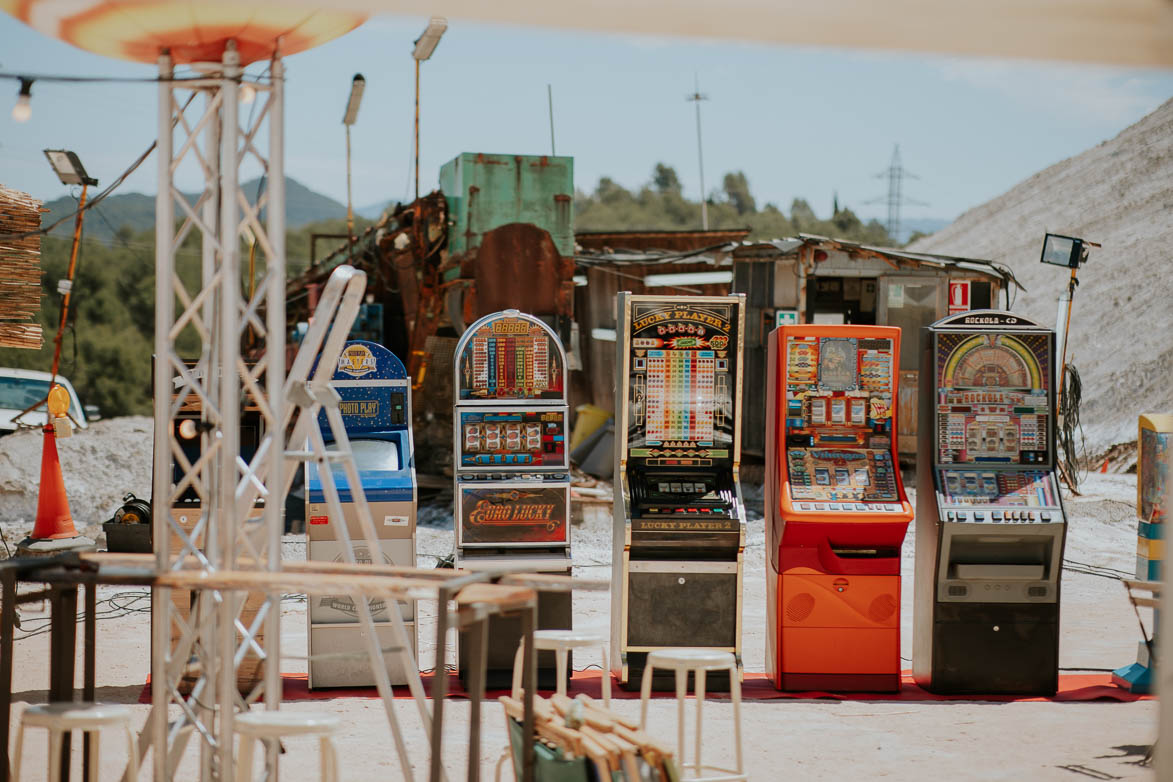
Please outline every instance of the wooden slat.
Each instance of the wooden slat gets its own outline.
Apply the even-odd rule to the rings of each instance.
[[[39,349],[43,342],[41,326],[36,321],[41,301],[41,270],[40,265],[41,235],[34,233],[40,229],[42,202],[25,193],[0,185],[0,347]]]

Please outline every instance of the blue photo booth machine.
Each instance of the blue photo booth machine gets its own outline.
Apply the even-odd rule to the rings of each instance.
[[[373,552],[363,535],[353,497],[342,465],[334,462],[331,472],[341,500],[343,519],[335,518],[330,512],[315,463],[306,463],[306,478],[308,561],[345,562],[341,524],[345,522],[356,561],[414,567],[417,493],[411,425],[410,384],[403,363],[385,347],[369,341],[347,342],[330,383],[340,396],[340,410],[376,531],[378,550]],[[313,596],[308,603],[310,688],[368,686],[375,684],[365,653],[356,603],[349,595]],[[374,598],[369,604],[377,626],[381,649],[395,645],[392,630],[392,604]],[[417,645],[415,603],[399,603],[414,656]],[[386,656],[388,671],[392,684],[407,683],[397,655]],[[318,422],[329,449],[334,445],[324,411]]]

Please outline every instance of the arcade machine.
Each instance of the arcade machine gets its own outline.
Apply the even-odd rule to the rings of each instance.
[[[766,506],[767,512],[767,670],[777,688],[786,690],[897,691],[900,686],[900,550],[913,511],[906,498],[899,471],[896,439],[900,332],[898,327],[800,325],[775,328],[768,342]]]
[[[455,350],[454,471],[454,500],[456,511],[456,567],[473,570],[513,570],[570,575],[568,417],[565,352],[553,329],[537,318],[512,309],[484,316],[467,328]],[[485,683],[490,688],[511,686],[514,657],[522,633],[519,617],[490,618]],[[571,629],[571,594],[546,592],[539,595],[538,624],[539,629]],[[557,675],[553,652],[539,652],[539,686],[552,689]],[[466,658],[468,645],[462,635],[458,648],[458,667],[462,677],[470,669]]]
[[[630,689],[639,688],[648,652],[670,647],[704,647],[733,652],[740,666],[743,552],[745,543],[745,516],[738,476],[740,450],[744,296],[672,297],[619,293],[617,302],[616,453],[613,547],[611,662],[620,684]],[[672,687],[671,671],[653,680],[656,689]],[[712,687],[729,686],[714,673]]]
[[[1056,473],[1054,367],[1056,359],[1054,331],[1009,311],[977,310],[949,316],[927,327],[920,375],[913,673],[919,685],[936,693],[1054,694],[1058,683],[1060,579],[1067,524]]]
[[[1164,556],[1164,523],[1169,502],[1169,494],[1173,485],[1169,479],[1169,462],[1173,440],[1173,415],[1149,414],[1140,416],[1138,422],[1137,489],[1138,536],[1136,578],[1141,581],[1161,581]],[[1153,685],[1152,679],[1160,610],[1153,608],[1152,637],[1138,643],[1137,661],[1113,671],[1112,681],[1117,685],[1136,693],[1151,693]]]
[[[402,362],[384,346],[362,340],[347,342],[330,383],[340,396],[340,411],[378,539],[378,551],[372,551],[365,538],[343,465],[335,462],[331,469],[343,509],[343,519],[331,518],[316,463],[306,463],[307,560],[327,562],[345,562],[343,535],[338,527],[345,523],[356,562],[414,567],[417,499],[411,419],[409,382]],[[311,595],[307,613],[309,640],[309,688],[371,686],[375,684],[362,640],[357,607],[350,595]],[[383,649],[395,645],[390,611],[400,610],[414,654],[417,647],[414,601],[392,605],[382,599],[372,599],[369,605]],[[391,684],[405,684],[407,679],[397,656],[385,655]],[[329,450],[334,448],[331,431],[323,412],[318,421]]]

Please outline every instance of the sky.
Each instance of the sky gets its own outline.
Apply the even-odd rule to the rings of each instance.
[[[645,184],[658,161],[675,167],[689,196],[700,195],[694,104],[686,100],[696,81],[708,99],[701,104],[705,185],[711,193],[728,171],[744,171],[759,205],[770,201],[787,210],[793,198],[806,198],[820,216],[828,216],[833,196],[862,216],[884,218],[887,181],[876,176],[888,167],[896,143],[909,173],[903,192],[925,205],[905,205],[904,218],[955,218],[1045,167],[1112,137],[1173,96],[1173,71],[1131,69],[641,36],[607,35],[452,21],[432,59],[423,64],[421,87],[421,193],[436,187],[439,166],[463,151],[545,155],[552,151],[546,85],[552,89],[556,152],[574,156],[576,188],[590,192],[605,175],[630,188]],[[344,110],[352,75],[362,72],[367,86],[357,122],[352,131],[354,204],[358,208],[411,195],[412,44],[427,22],[421,17],[381,16],[321,48],[287,57],[286,174],[344,204],[346,198]],[[48,200],[65,193],[40,151],[45,148],[72,148],[104,186],[120,173],[154,140],[157,119],[156,84],[33,84],[32,119],[20,125],[9,116],[19,85],[4,79],[0,84],[0,183]],[[0,73],[154,77],[155,67],[99,57],[51,39],[0,13]],[[151,158],[118,191],[154,193],[157,175]],[[198,175],[191,168],[179,172],[179,186],[194,190]]]

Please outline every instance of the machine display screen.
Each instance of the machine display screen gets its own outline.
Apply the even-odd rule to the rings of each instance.
[[[737,339],[737,312],[732,302],[633,302],[629,365],[628,455],[644,459],[649,466],[705,466],[730,458],[734,440]]]
[[[491,319],[479,327],[466,342],[457,364],[459,400],[536,399],[562,400],[565,369],[562,365],[562,352],[542,325],[528,318],[503,316]]]
[[[349,444],[355,459],[356,467],[360,472],[371,471],[397,471],[403,468],[398,441],[375,439],[352,439]],[[327,445],[327,450],[337,450],[337,443],[331,443]]]
[[[985,332],[950,332],[937,335],[937,388],[938,464],[979,465],[1050,465],[1051,459],[1048,445],[1052,425],[1048,382],[1053,369],[1047,335]]]
[[[566,431],[564,410],[549,410],[461,411],[459,426],[461,467],[487,466],[512,467],[566,467]]]
[[[786,375],[785,422],[786,460],[791,496],[795,500],[900,502],[900,497],[892,454],[892,430],[895,351],[892,339],[824,336],[788,335],[782,349]]]
[[[1015,471],[949,470],[939,470],[938,485],[941,489],[943,503],[952,506],[1041,507],[1055,507],[1059,505],[1057,488],[1050,473],[1043,471]]]

